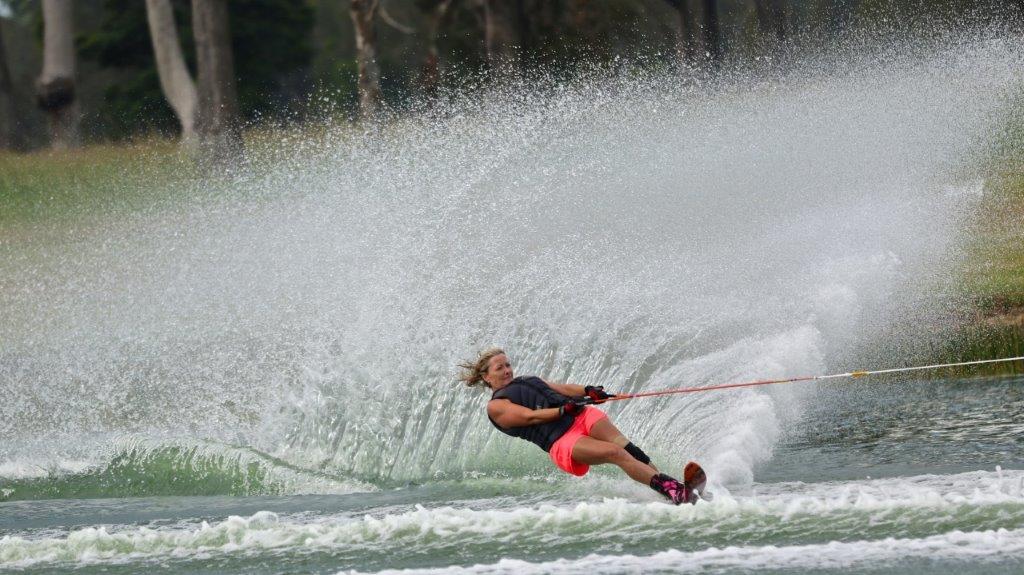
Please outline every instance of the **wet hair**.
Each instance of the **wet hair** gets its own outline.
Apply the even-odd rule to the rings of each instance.
[[[503,350],[496,347],[492,347],[479,353],[476,360],[460,363],[459,366],[462,370],[458,379],[470,387],[481,386],[487,387],[489,385],[484,381],[483,376],[488,370],[490,361],[494,356],[505,354]]]

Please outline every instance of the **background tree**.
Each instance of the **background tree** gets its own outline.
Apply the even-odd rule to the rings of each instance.
[[[755,7],[758,21],[758,27],[765,36],[771,37],[780,42],[785,41],[787,34],[787,27],[785,11],[781,0],[754,0]]]
[[[73,27],[73,0],[42,0],[44,28],[43,67],[36,85],[37,104],[49,117],[50,141],[52,149],[66,149],[79,146],[80,113],[75,91],[75,51]]]
[[[227,0],[192,0],[193,35],[195,39],[198,76],[198,102],[197,131],[201,143],[215,159],[222,160],[241,151],[241,131],[227,8]]]
[[[416,0],[416,4],[420,11],[425,14],[427,21],[425,42],[426,46],[426,53],[420,77],[421,88],[428,97],[435,97],[439,88],[441,71],[440,60],[440,54],[438,46],[438,37],[449,15],[453,0]]]
[[[146,3],[135,0],[77,0],[81,3],[96,3],[100,14],[96,27],[84,31],[80,38],[80,56],[101,67],[110,80],[101,85],[101,97],[89,116],[97,118],[89,135],[101,139],[119,139],[142,132],[174,133],[183,128],[162,87],[151,34]],[[294,0],[228,1],[228,6],[239,113],[243,121],[290,118],[301,110],[301,103],[312,88],[310,69],[312,50],[313,10],[304,4],[296,4]],[[177,36],[186,69],[193,71],[192,77],[195,84],[196,59],[191,20],[191,0],[168,0],[173,11]],[[346,18],[345,27],[351,27]]]
[[[379,6],[379,0],[351,0],[350,9],[350,16],[354,25],[355,35],[356,58],[358,69],[359,114],[365,117],[373,116],[379,109],[382,101],[382,96],[380,83],[381,75],[377,52],[377,40],[376,19]]]
[[[503,74],[515,69],[520,63],[522,42],[520,9],[522,9],[521,0],[476,0],[478,4],[484,29],[484,42],[487,62],[490,69],[499,74]]]
[[[20,147],[16,141],[15,121],[16,117],[14,102],[15,97],[12,78],[8,62],[2,27],[0,27],[0,149],[10,149]]]
[[[678,52],[685,63],[692,64],[697,61],[698,51],[695,17],[691,6],[689,0],[667,0],[665,1],[677,11],[679,24],[678,31]]]
[[[703,47],[707,56],[713,64],[721,59],[722,51],[720,28],[720,24],[717,0],[703,0],[702,19]]]
[[[198,100],[197,88],[186,65],[177,31],[173,9],[170,0],[146,0],[147,18],[160,84],[166,98],[178,119],[181,129],[183,143],[192,144],[196,140],[195,123]]]
[[[709,33],[717,29],[716,51],[737,58],[762,54],[765,40],[784,39],[808,52],[818,49],[821,36],[861,27],[898,32],[905,30],[957,29],[987,22],[1020,23],[1020,0],[829,0],[718,0],[713,3],[718,26],[707,27],[708,0],[363,0],[367,4],[386,1],[387,10],[404,31],[375,24],[372,63],[375,69],[374,109],[386,103],[396,111],[447,84],[456,86],[502,60],[559,75],[572,75],[580,63],[607,63],[617,58],[653,60],[671,58],[675,46],[693,62],[705,63]],[[359,67],[351,0],[233,0],[227,2],[238,116],[243,121],[291,122],[340,110],[354,113],[359,110]],[[75,53],[74,102],[83,111],[82,138],[93,140],[116,140],[152,132],[171,135],[185,129],[163,90],[148,22],[147,3],[136,0],[74,0],[78,49]],[[43,63],[43,0],[0,0],[12,9],[2,23],[19,130],[25,142],[35,147],[49,141],[49,115],[37,110],[34,87]],[[185,70],[198,71],[191,14],[192,0],[165,0],[173,11]],[[388,23],[380,7],[375,14]]]

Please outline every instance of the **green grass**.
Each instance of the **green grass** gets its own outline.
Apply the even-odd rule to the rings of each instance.
[[[139,210],[149,210],[173,201],[189,190],[206,190],[214,194],[225,173],[244,174],[254,177],[278,164],[292,149],[293,142],[299,142],[311,149],[318,149],[340,133],[344,136],[359,133],[357,127],[343,123],[328,129],[320,124],[291,128],[265,128],[248,130],[244,135],[245,160],[238,164],[243,170],[225,170],[224,166],[196,163],[194,151],[183,149],[176,140],[150,138],[128,143],[91,145],[79,149],[59,152],[43,151],[21,154],[0,150],[0,242],[6,237],[17,237],[21,229],[30,227],[55,228],[69,222],[87,222],[94,218],[109,218]]]
[[[39,152],[28,154],[0,152],[0,230],[16,227],[20,224],[51,223],[55,224],[68,218],[107,213],[146,204],[155,200],[155,194],[167,192],[159,186],[153,186],[154,182],[177,182],[182,175],[191,172],[191,162],[180,152],[176,143],[164,140],[150,140],[131,144],[94,146],[63,152]]]
[[[925,361],[941,363],[1024,356],[1024,170],[1004,166],[988,178],[986,193],[976,219],[969,227],[970,236],[965,267],[962,271],[962,295],[974,308],[964,310],[966,319],[948,329],[943,343]],[[961,376],[1024,374],[1024,364],[1015,362],[968,368],[956,371]],[[1017,161],[1006,166],[1018,166]]]
[[[979,307],[980,311],[986,315],[1013,313],[1024,310],[1024,173],[1000,174],[991,179],[989,192],[981,208],[978,220],[973,223],[971,230],[972,239],[964,283],[965,289]]]

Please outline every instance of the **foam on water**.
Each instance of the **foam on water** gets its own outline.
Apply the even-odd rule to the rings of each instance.
[[[1004,545],[997,551],[1015,556],[1024,520],[1024,471],[1002,471],[807,485],[798,484],[758,486],[758,495],[738,496],[720,492],[714,504],[676,507],[660,502],[617,498],[568,504],[521,505],[514,501],[484,500],[464,506],[425,507],[421,505],[382,508],[364,515],[294,516],[260,512],[248,517],[232,517],[216,522],[185,522],[168,526],[105,526],[74,530],[56,537],[52,531],[0,537],[0,567],[23,567],[46,563],[120,562],[163,557],[187,558],[214,553],[369,553],[399,558],[405,553],[437,552],[436,556],[445,557],[482,546],[505,556],[573,555],[584,535],[588,544],[600,547],[628,539],[633,549],[674,547],[679,540],[698,547],[744,544],[745,548],[731,550],[741,556],[760,557],[792,542],[856,540],[852,542],[802,547],[841,550],[864,547],[868,562],[875,550],[890,550],[894,536],[929,549],[939,533],[978,545],[964,543],[964,557],[990,549],[980,545],[992,537]],[[574,559],[536,566],[542,571],[576,563]],[[584,557],[579,568],[600,559]],[[974,535],[958,533],[966,528],[978,532]],[[712,548],[709,557],[722,552]]]
[[[377,575],[424,575],[445,574],[468,575],[505,575],[577,574],[582,575],[619,574],[624,572],[675,573],[696,571],[707,573],[800,570],[805,569],[824,570],[897,567],[917,559],[926,559],[930,565],[942,562],[966,565],[1024,565],[1024,530],[999,529],[967,533],[956,531],[920,539],[887,538],[879,541],[832,542],[825,544],[783,546],[710,548],[693,552],[670,550],[649,556],[621,555],[589,555],[577,560],[561,559],[543,563],[506,559],[493,564],[433,569],[392,569],[373,572]],[[350,570],[338,574],[356,575],[362,572]]]

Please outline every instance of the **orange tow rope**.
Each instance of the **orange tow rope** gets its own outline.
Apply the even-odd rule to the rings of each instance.
[[[855,378],[871,375],[917,371],[954,367],[1010,362],[1024,360],[1024,356],[1016,357],[930,365],[900,368],[873,370],[860,370],[835,374],[797,377],[781,379],[752,381],[748,382],[721,384],[708,386],[670,389],[632,394],[618,394],[601,402],[676,394],[690,393],[776,384],[840,378]]]

